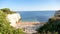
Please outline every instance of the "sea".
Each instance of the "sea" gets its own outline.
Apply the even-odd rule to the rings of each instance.
[[[48,18],[54,17],[55,11],[17,11],[21,16],[22,17],[21,20],[23,22],[46,22],[50,19]]]

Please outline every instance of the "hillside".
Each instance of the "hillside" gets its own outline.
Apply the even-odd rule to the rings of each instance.
[[[22,29],[17,29],[11,26],[10,27],[10,22],[6,20],[6,16],[9,14],[12,14],[17,12],[13,12],[9,10],[11,9],[5,8],[4,9],[0,9],[0,34],[25,34]]]

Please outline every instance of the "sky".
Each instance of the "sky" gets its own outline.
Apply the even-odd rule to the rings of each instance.
[[[40,11],[43,10],[41,11],[46,10],[60,10],[60,0],[0,0],[0,8],[9,8],[14,11]]]

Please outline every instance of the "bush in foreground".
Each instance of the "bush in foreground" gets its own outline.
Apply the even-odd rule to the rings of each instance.
[[[5,14],[9,12],[5,12],[1,10],[0,11],[0,34],[25,34],[22,29],[18,29],[14,28],[11,26],[10,25],[10,24],[6,19],[7,14]],[[11,11],[10,13],[12,13]],[[4,8],[4,10],[5,10],[5,9]]]

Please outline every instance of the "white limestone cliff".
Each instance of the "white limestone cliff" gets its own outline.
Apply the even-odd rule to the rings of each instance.
[[[20,21],[21,17],[19,13],[16,13],[12,14],[8,14],[7,17],[8,21],[9,21],[11,26],[16,27],[17,24],[16,23]]]

